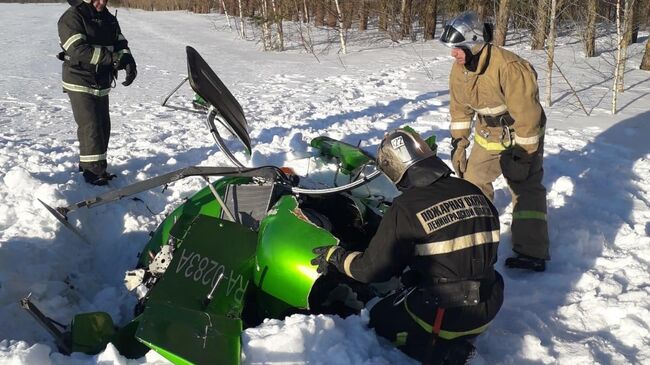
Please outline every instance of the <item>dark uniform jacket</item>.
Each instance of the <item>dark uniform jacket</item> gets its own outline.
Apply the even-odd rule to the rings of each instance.
[[[408,295],[407,301],[414,318],[418,317],[431,324],[436,307],[452,308],[447,313],[443,328],[458,331],[468,331],[487,324],[493,319],[502,304],[503,282],[499,274],[494,270],[500,233],[497,210],[478,188],[467,181],[453,177],[443,177],[428,186],[407,188],[401,196],[397,197],[384,216],[376,233],[364,252],[350,252],[344,258],[343,270],[347,275],[359,281],[368,283],[385,281],[394,276],[400,276],[407,266],[418,275],[417,290]],[[465,301],[466,283],[480,284],[480,296],[473,301]]]
[[[109,12],[106,8],[99,13],[89,2],[84,1],[69,8],[61,17],[58,22],[58,30],[61,46],[65,54],[62,74],[64,91],[83,92],[98,96],[108,95],[113,82],[113,69],[112,65],[113,53],[130,53],[127,40],[122,34],[116,17]]]
[[[496,261],[499,238],[499,223],[496,209],[476,186],[466,181],[452,177],[445,177],[426,187],[412,187],[396,198],[384,216],[378,229],[365,252],[352,252],[346,256],[344,267],[346,274],[361,282],[378,282],[387,280],[393,276],[399,276],[407,266],[418,272],[424,286],[435,284],[441,280],[456,280],[480,278],[491,272]]]

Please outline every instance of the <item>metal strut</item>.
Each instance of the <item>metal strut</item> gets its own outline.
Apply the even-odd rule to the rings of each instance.
[[[173,105],[168,105],[167,103],[171,96],[177,92],[183,84],[184,84],[190,79],[187,75],[168,95],[164,98],[161,104],[162,106],[177,110],[183,111],[200,114],[203,114],[203,111],[196,110],[184,107]]]
[[[60,351],[64,354],[68,355],[72,352],[70,346],[66,340],[66,337],[57,326],[57,325],[64,329],[66,327],[61,324],[44,315],[30,300],[30,295],[20,300],[20,306],[33,316],[37,322],[53,336]]]

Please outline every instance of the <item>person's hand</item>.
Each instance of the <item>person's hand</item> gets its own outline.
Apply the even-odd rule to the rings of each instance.
[[[121,83],[123,84],[121,85],[128,86],[132,84],[132,83],[135,79],[137,75],[137,71],[136,67],[135,62],[126,65],[125,69],[126,73],[125,81]]]
[[[466,149],[470,144],[468,139],[464,138],[457,138],[452,141],[453,148],[451,152],[451,157],[452,165],[457,176],[463,178],[465,172],[467,168],[467,164]]]
[[[135,65],[135,61],[133,57],[130,53],[126,53],[114,52],[112,55],[112,65],[114,70],[125,70],[127,65],[131,64]]]
[[[500,163],[503,175],[509,180],[516,182],[524,181],[529,176],[532,160],[534,156],[529,154],[522,148],[516,146],[502,153],[500,159]]]
[[[346,250],[338,246],[322,246],[313,249],[312,252],[317,255],[311,260],[311,264],[317,267],[317,272],[320,274],[327,274],[328,269],[331,264],[338,270],[342,263],[346,253]]]

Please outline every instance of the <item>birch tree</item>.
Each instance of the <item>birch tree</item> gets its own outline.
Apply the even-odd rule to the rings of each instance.
[[[244,22],[243,11],[242,0],[238,0],[239,9],[240,21],[240,35],[242,39],[245,39],[246,38],[244,26]]]
[[[628,33],[630,30],[630,26],[629,22],[632,22],[630,15],[634,0],[625,1],[623,5],[621,0],[616,0],[616,41],[617,47],[614,80],[612,88],[612,114],[615,114],[617,110],[617,103],[618,93],[624,91],[624,79],[625,65],[627,57]]]
[[[228,25],[231,31],[232,31],[232,27],[226,6],[224,0],[221,0],[221,2],[224,12],[225,15],[228,23]]]
[[[345,30],[342,23],[342,15],[341,8],[339,2],[339,0],[334,0],[335,2],[337,12],[338,16],[338,27],[340,40],[341,48],[342,53],[345,54],[347,53],[346,47],[345,38],[344,34]]]
[[[612,88],[612,114],[615,114],[617,110],[617,103],[618,93],[624,91],[624,76],[627,57],[627,50],[631,35],[633,18],[632,11],[635,0],[627,0],[622,4],[623,0],[616,0],[616,34],[617,48],[614,81]]]
[[[266,52],[272,48],[272,38],[271,31],[269,25],[269,17],[268,4],[268,0],[262,0],[261,6],[262,20],[262,34],[263,48]]]
[[[275,0],[271,0],[272,7],[273,13],[273,18],[275,19],[276,25],[276,29],[278,37],[277,49],[280,51],[284,51],[284,35],[282,21],[282,14],[278,11],[278,7],[276,7],[276,2]]]

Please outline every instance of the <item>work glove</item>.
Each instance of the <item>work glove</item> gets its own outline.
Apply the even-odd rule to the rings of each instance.
[[[137,71],[135,62],[126,65],[125,69],[126,73],[125,81],[121,83],[124,86],[128,86],[132,84],[132,83],[135,79],[137,75]]]
[[[463,138],[457,138],[452,141],[452,146],[451,157],[452,165],[457,176],[463,178],[467,168],[467,163],[466,150],[470,143],[467,138],[461,137]]]
[[[133,57],[130,53],[125,53],[115,52],[111,54],[112,61],[112,65],[114,70],[124,70],[128,64],[134,64],[135,66],[135,61]]]
[[[529,154],[521,147],[516,146],[507,150],[501,154],[500,163],[503,175],[510,181],[519,182],[526,180],[530,173],[530,169],[534,155]]]
[[[343,272],[343,262],[347,253],[346,250],[339,246],[322,246],[313,249],[312,252],[317,255],[311,260],[311,264],[317,267],[317,272],[320,274],[327,274],[330,265],[334,266],[338,271]]]

